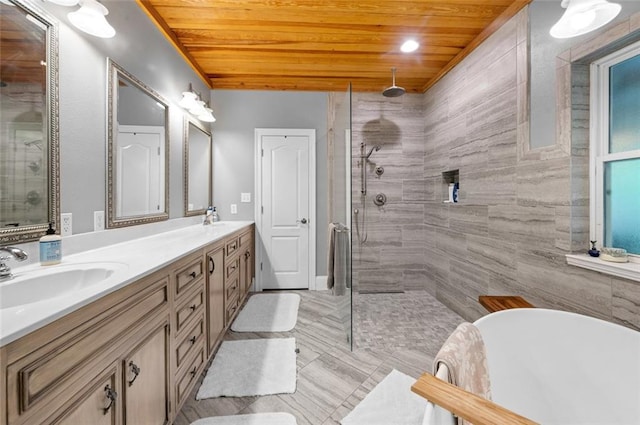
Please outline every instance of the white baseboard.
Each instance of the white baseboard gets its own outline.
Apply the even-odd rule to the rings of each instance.
[[[327,284],[328,276],[324,275],[326,276],[316,276],[315,284],[315,288],[308,288],[311,290],[326,290],[327,288]]]

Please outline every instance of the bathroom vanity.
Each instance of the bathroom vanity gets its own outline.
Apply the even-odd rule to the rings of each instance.
[[[162,424],[171,423],[221,341],[222,336],[233,320],[252,285],[254,274],[254,225],[244,222],[210,226],[195,226],[104,248],[75,256],[63,263],[67,267],[87,261],[93,256],[101,261],[120,261],[129,267],[111,276],[105,286],[69,295],[67,305],[58,299],[35,306],[18,307],[2,310],[2,346],[0,350],[1,381],[0,386],[0,425],[34,424]]]

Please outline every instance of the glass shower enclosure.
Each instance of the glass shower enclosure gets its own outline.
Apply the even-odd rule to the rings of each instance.
[[[334,242],[330,247],[333,251],[333,284],[332,291],[336,298],[338,316],[344,328],[347,343],[352,350],[353,346],[352,305],[351,230],[351,161],[351,85],[345,93],[330,93],[330,116],[329,159],[329,221],[333,232],[329,239]]]

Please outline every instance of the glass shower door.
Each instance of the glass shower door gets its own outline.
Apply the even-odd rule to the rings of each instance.
[[[330,216],[329,220],[335,227],[333,236],[334,240],[334,258],[335,282],[333,290],[336,299],[339,316],[344,328],[348,345],[352,350],[352,298],[351,241],[351,121],[351,85],[344,94],[332,93],[333,119],[329,153],[330,199]]]

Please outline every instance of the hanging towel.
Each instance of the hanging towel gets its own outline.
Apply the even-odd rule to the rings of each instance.
[[[328,253],[328,267],[327,274],[328,272],[327,285],[328,289],[332,289],[334,286],[335,277],[334,276],[334,265],[335,245],[335,241],[337,234],[336,230],[335,232],[336,227],[334,223],[329,223],[328,230],[329,234]]]
[[[470,323],[466,322],[459,325],[456,329],[447,339],[436,356],[433,365],[433,374],[436,375],[440,365],[445,365],[448,369],[448,382],[486,399],[491,400],[490,384],[485,347],[479,328]],[[469,424],[462,419],[458,418],[458,425]]]

